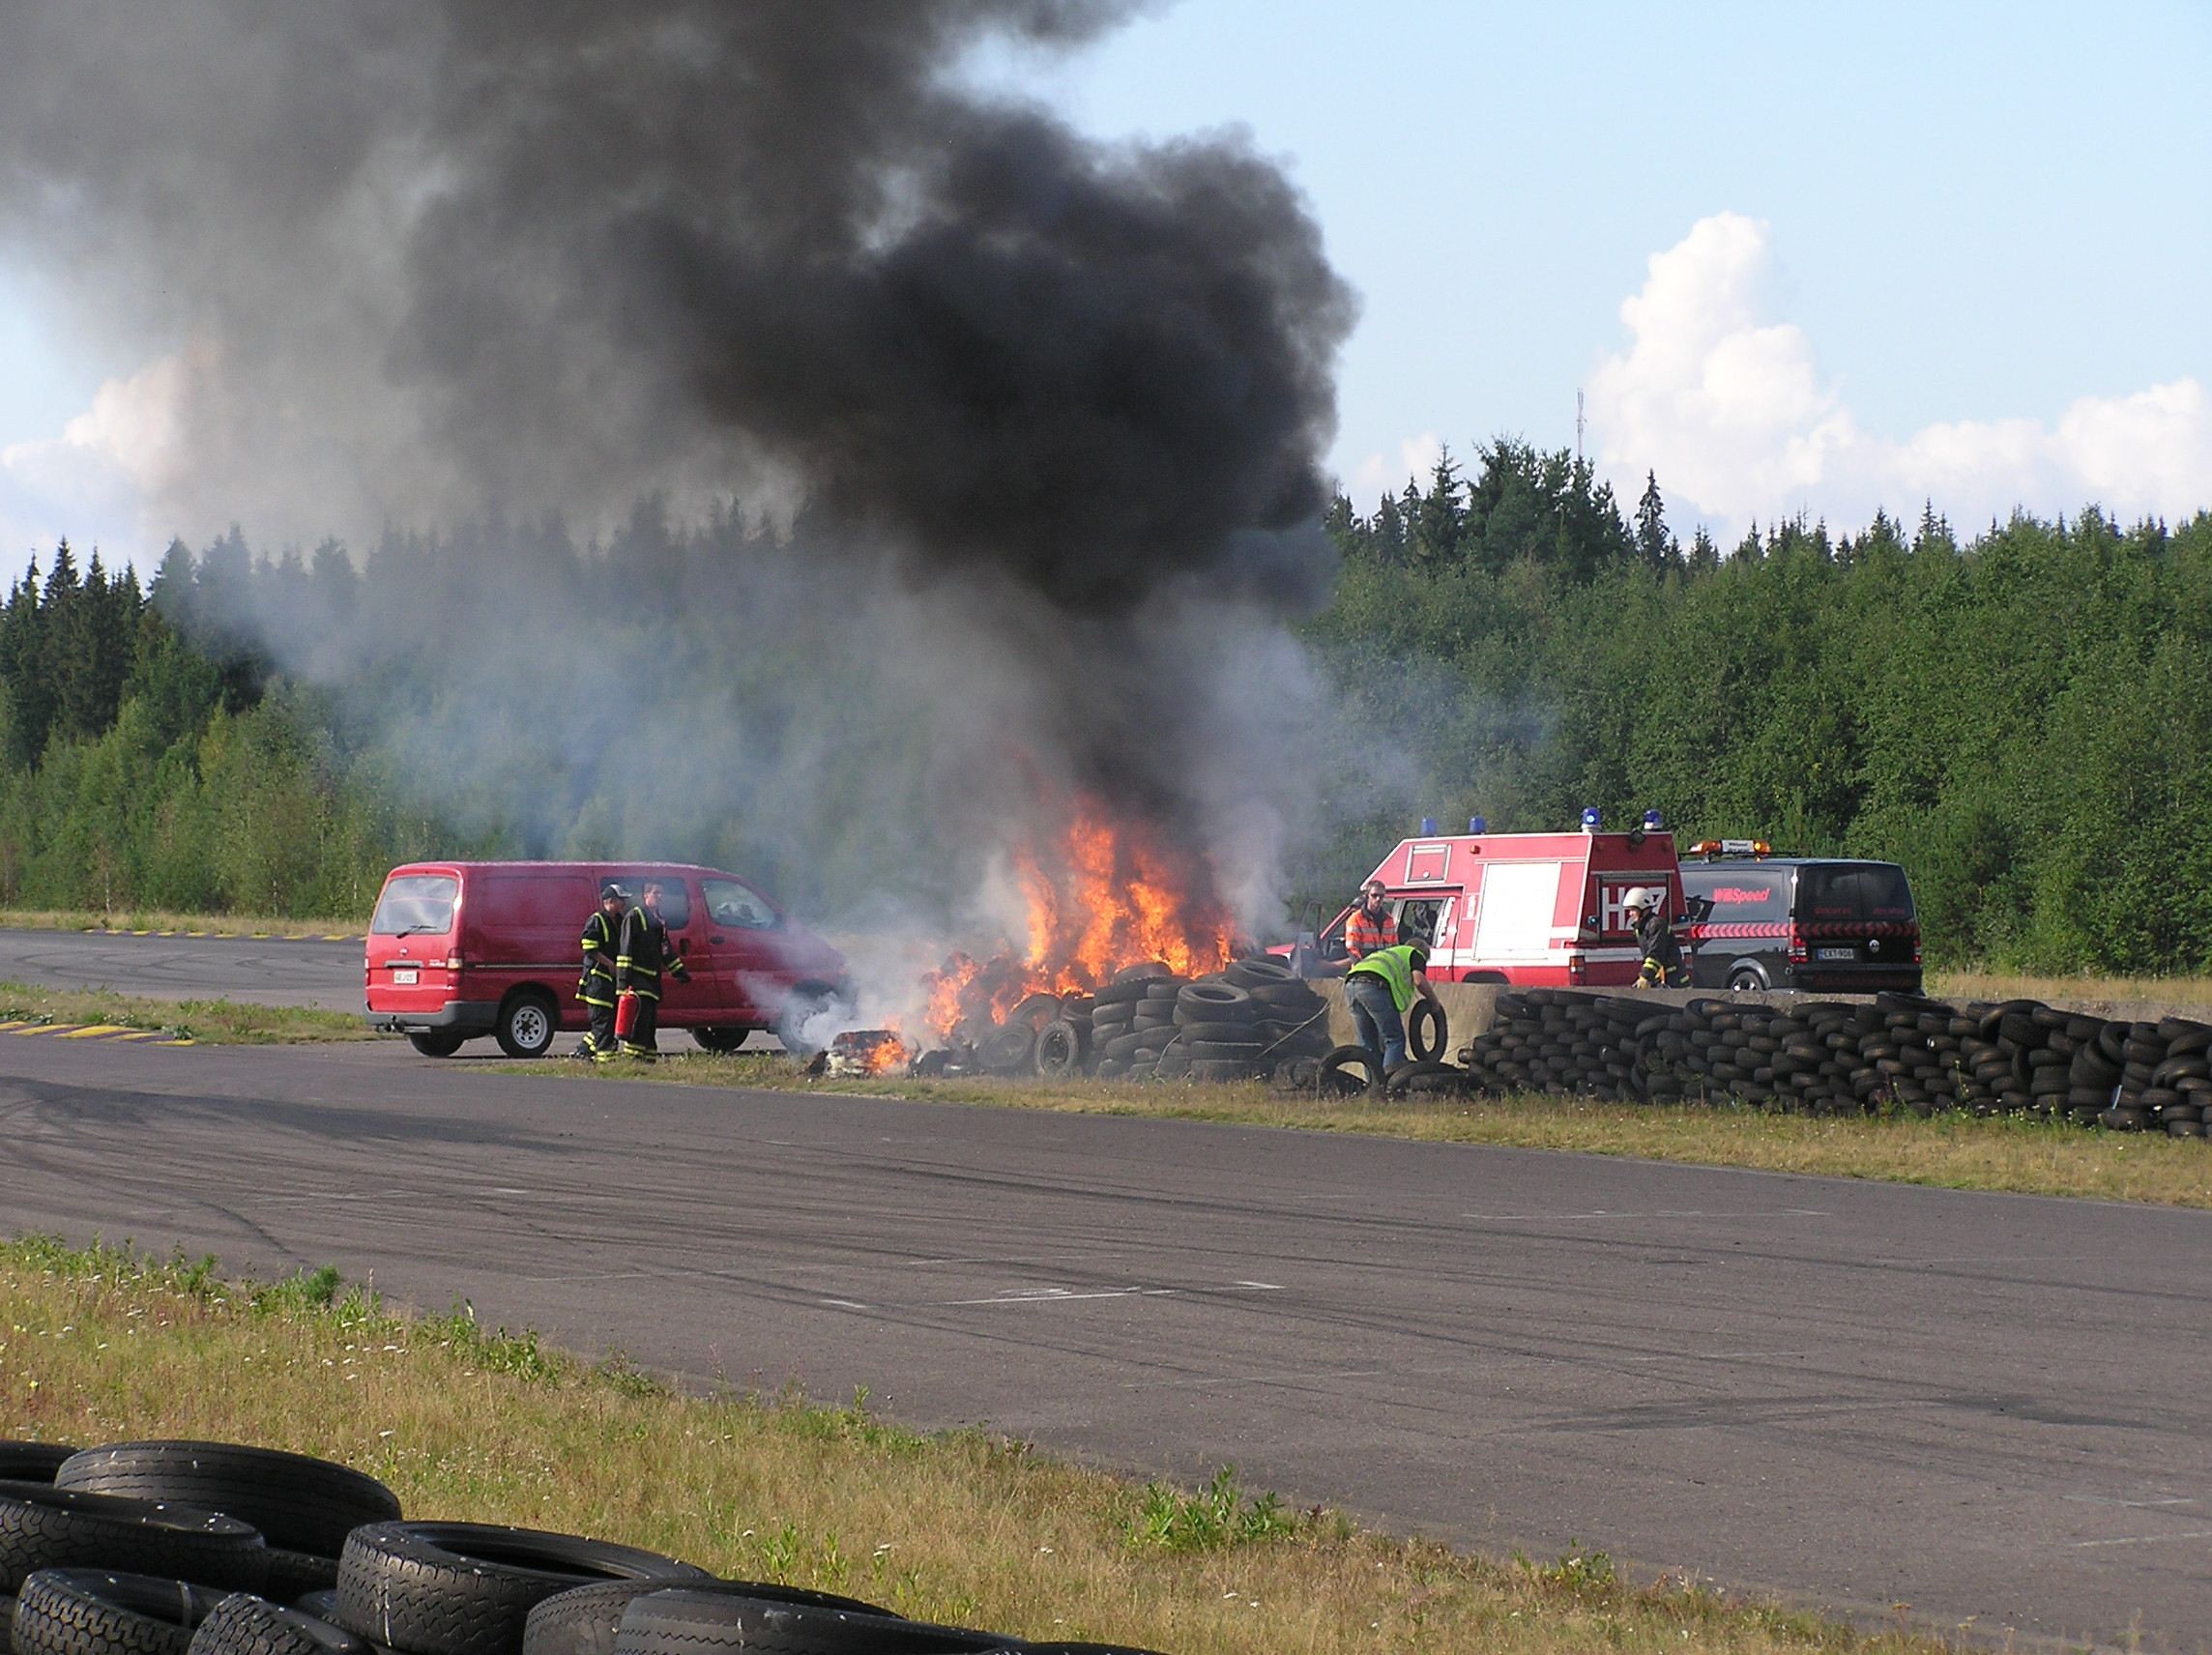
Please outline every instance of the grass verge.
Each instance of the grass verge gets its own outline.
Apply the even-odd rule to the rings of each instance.
[[[75,991],[0,981],[0,1020],[81,1024],[108,1024],[131,1029],[156,1030],[211,1044],[259,1044],[349,1041],[378,1037],[360,1014],[308,1008],[268,1006],[228,1001],[170,1001],[124,996],[97,990]]]
[[[2111,977],[2033,975],[1978,971],[1929,972],[1925,991],[1932,997],[1957,1001],[2031,999],[2097,1014],[2111,1015],[2120,1007],[2169,1010],[2182,1015],[2201,1017],[2212,1008],[2212,977]]]
[[[2212,1208],[2212,1141],[2112,1132],[2021,1118],[1965,1116],[1820,1118],[1715,1108],[1634,1106],[1549,1095],[1476,1100],[1368,1102],[1279,1093],[1261,1084],[1195,1085],[1004,1080],[810,1080],[780,1055],[763,1053],[717,1057],[694,1053],[665,1056],[657,1065],[557,1065],[554,1072],[765,1089],[904,1097],[926,1101],[1064,1112],[1128,1115],[1615,1155],[1634,1158],[1978,1189]],[[548,1064],[511,1065],[516,1072],[545,1074]]]
[[[84,1443],[155,1436],[247,1440],[341,1460],[385,1479],[413,1516],[517,1524],[591,1534],[680,1555],[731,1578],[767,1579],[866,1597],[909,1614],[1041,1639],[1112,1639],[1185,1655],[1314,1655],[1409,1649],[1557,1655],[1578,1651],[1934,1655],[1943,1644],[1900,1631],[1873,1634],[1671,1578],[1645,1585],[1626,1582],[1603,1554],[1578,1551],[1550,1562],[1492,1561],[1361,1529],[1327,1510],[1295,1513],[1239,1493],[1230,1472],[1196,1492],[1139,1486],[974,1431],[921,1435],[851,1408],[734,1394],[681,1398],[621,1361],[596,1366],[456,1314],[427,1318],[397,1314],[329,1268],[270,1286],[221,1282],[210,1262],[152,1261],[122,1250],[27,1237],[0,1247],[0,1435]]]
[[[159,931],[220,937],[316,939],[360,937],[365,926],[365,918],[282,918],[247,915],[197,915],[156,910],[122,910],[111,912],[81,910],[20,910],[0,908],[0,929],[88,931]]]

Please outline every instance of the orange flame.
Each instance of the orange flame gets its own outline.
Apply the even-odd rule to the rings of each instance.
[[[1032,995],[1093,993],[1123,967],[1156,959],[1181,976],[1219,971],[1231,957],[1235,933],[1226,909],[1211,896],[1204,872],[1168,855],[1141,828],[1116,826],[1104,813],[1086,801],[1054,845],[1043,855],[1027,842],[1011,852],[1014,879],[1024,900],[1026,936],[1018,947],[985,962],[957,951],[923,980],[928,993],[927,1024],[944,1038],[964,1025],[1002,1024]]]

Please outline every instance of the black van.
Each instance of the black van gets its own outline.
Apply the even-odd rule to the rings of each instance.
[[[1682,860],[1679,871],[1689,909],[1692,980],[1697,986],[1743,990],[1790,989],[1831,992],[1922,991],[1921,938],[1910,886],[1903,868],[1891,862],[1768,857]]]

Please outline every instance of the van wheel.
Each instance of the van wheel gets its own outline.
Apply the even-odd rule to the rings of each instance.
[[[511,1059],[532,1059],[542,1057],[551,1047],[559,1027],[558,1014],[550,1002],[538,993],[515,994],[503,1005],[495,1032],[500,1047]]]
[[[1755,967],[1744,966],[1733,970],[1728,980],[1728,987],[1732,993],[1753,993],[1765,992],[1769,986],[1763,974]]]
[[[703,1027],[691,1030],[693,1040],[706,1052],[720,1055],[735,1053],[742,1047],[751,1032],[748,1029],[737,1028]]]
[[[819,984],[801,984],[790,991],[776,1022],[775,1033],[787,1052],[798,1058],[810,1058],[823,1048],[809,1041],[803,1032],[807,1024],[830,1012],[838,1012],[850,1017],[853,1007],[833,990]]]
[[[464,1042],[464,1035],[452,1031],[427,1031],[408,1033],[407,1038],[416,1051],[422,1055],[441,1059],[452,1057]]]

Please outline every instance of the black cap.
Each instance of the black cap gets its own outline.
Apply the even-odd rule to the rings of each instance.
[[[619,882],[609,880],[603,884],[599,895],[601,902],[610,899],[626,900],[628,894]]]

